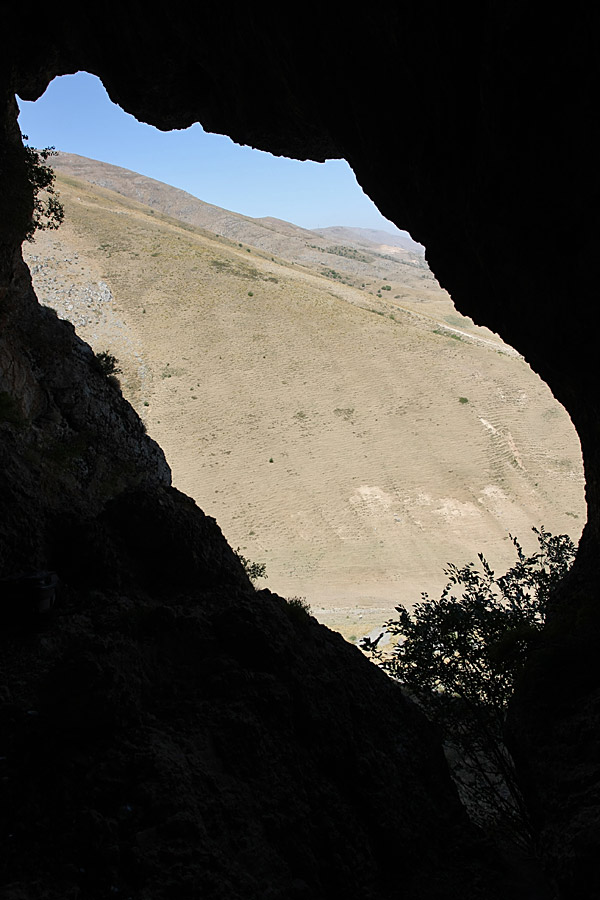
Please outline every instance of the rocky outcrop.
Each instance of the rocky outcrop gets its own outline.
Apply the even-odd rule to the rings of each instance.
[[[165,488],[125,494],[109,505],[79,545],[105,548],[97,571],[85,569],[85,578],[113,582],[86,592],[71,587],[54,620],[41,633],[3,637],[3,659],[13,683],[3,688],[1,822],[11,881],[8,897],[85,896],[246,898],[390,898],[399,895],[409,898],[501,896],[492,880],[505,878],[490,852],[469,829],[450,782],[436,736],[390,682],[353,647],[268,591],[255,594],[212,521],[205,519],[192,502]]]
[[[10,283],[4,294],[0,316],[0,433],[2,516],[0,524],[0,571],[5,575],[49,565],[49,541],[56,541],[65,517],[95,516],[111,496],[132,485],[170,484],[170,471],[161,450],[144,432],[143,424],[121,395],[117,380],[106,377],[89,346],[77,337],[71,324],[58,319],[54,311],[38,304],[31,286],[30,273],[19,257],[14,260]]]
[[[2,443],[7,520],[0,535],[3,562],[55,559],[48,533],[57,534],[66,507],[93,522],[106,514],[101,502],[145,483],[148,496],[160,496],[167,472],[158,452],[140,432],[139,423],[94,371],[73,333],[34,308],[18,251],[30,210],[11,92],[34,100],[53,76],[83,68],[100,76],[113,99],[139,118],[167,130],[200,120],[205,127],[277,154],[316,159],[344,155],[382,212],[426,246],[429,263],[462,312],[497,331],[529,360],[569,411],[581,437],[590,514],[573,577],[555,602],[543,647],[532,660],[514,704],[512,732],[526,790],[537,819],[541,846],[564,897],[596,897],[600,887],[593,863],[598,852],[597,714],[600,682],[594,662],[600,629],[597,583],[599,528],[599,418],[595,372],[596,336],[591,305],[596,275],[589,258],[597,244],[598,136],[595,121],[598,75],[597,14],[591,6],[569,15],[510,2],[499,5],[378,4],[356,17],[303,7],[288,30],[266,8],[170,5],[168,18],[134,2],[121,5],[118,22],[94,7],[75,17],[55,8],[51,31],[24,17],[16,22],[4,50],[0,86],[5,131],[0,150],[0,190],[5,210],[0,220],[0,297],[5,385]],[[282,799],[302,783],[298,802],[313,822],[326,794],[332,800],[322,820],[344,822],[347,807],[328,793],[324,757],[311,774],[292,760],[301,733],[291,730],[286,747]],[[285,859],[288,896],[332,890],[322,881],[289,882],[294,867],[282,849],[256,854],[257,826],[252,826],[248,844],[231,844],[245,868],[247,858],[263,873]],[[87,827],[96,847],[114,847],[113,834],[128,828],[94,798]],[[363,831],[354,859],[369,885],[384,877],[373,861],[382,831]],[[161,731],[166,783],[201,778],[203,767],[183,761]],[[72,664],[92,693],[120,678],[106,673],[95,644],[86,659]],[[328,651],[313,664],[338,673],[344,656],[343,680],[350,685],[362,662],[323,636]],[[83,453],[51,469],[43,441],[85,433]],[[276,601],[265,599],[265,608],[252,607],[252,628],[236,646],[231,673],[240,669],[243,649],[269,631],[268,616]],[[336,859],[341,884],[352,881],[336,840],[329,844],[318,827],[311,838],[301,829],[301,845]],[[331,747],[330,767],[343,747],[317,713],[310,721],[311,755],[318,743]],[[68,662],[51,680],[45,716],[59,716]],[[255,714],[266,725],[270,714],[255,697],[247,699],[247,723],[237,734],[248,745]],[[63,784],[84,783],[86,750],[66,766]],[[417,823],[430,807],[415,792],[399,808]],[[144,817],[139,840],[165,856],[154,823]],[[232,791],[220,783],[218,809],[232,805],[250,776],[245,772]],[[255,781],[250,805],[280,784],[273,766],[266,781]],[[368,727],[348,701],[348,718],[361,742]],[[376,733],[394,781],[393,740]],[[94,451],[102,422],[114,429],[118,438]],[[556,223],[570,235],[568,251],[556,251]],[[230,833],[230,821],[215,810],[213,833]],[[111,750],[106,749],[105,790],[113,783]],[[81,477],[90,496],[83,509],[76,486]],[[143,686],[148,665],[142,652],[136,677]],[[179,842],[188,819],[166,829]],[[428,859],[424,845],[411,844],[413,859]],[[374,821],[365,806],[351,823]],[[426,862],[419,872],[442,871],[443,863]],[[40,746],[33,733],[14,745]],[[284,697],[285,680],[275,679],[274,693]],[[455,821],[451,803],[438,822]],[[117,451],[133,469],[119,472]],[[320,788],[305,793],[317,769]],[[421,784],[437,778],[435,761]],[[428,746],[426,732],[419,725],[418,744]],[[194,831],[196,843],[205,848],[204,832]],[[275,817],[269,826],[278,835],[282,820]],[[204,872],[214,864],[208,848]],[[373,692],[390,690],[372,680]],[[136,570],[137,549],[128,562]],[[116,728],[114,710],[105,717]]]

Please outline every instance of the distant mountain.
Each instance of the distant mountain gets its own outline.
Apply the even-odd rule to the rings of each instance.
[[[367,229],[336,228],[311,231],[276,218],[253,218],[211,205],[184,191],[117,166],[62,152],[52,161],[56,170],[132,199],[188,224],[298,264],[337,271],[355,285],[374,286],[383,279],[405,283],[415,278],[414,268],[423,268],[422,250],[417,253],[412,247],[420,247],[409,239]],[[364,235],[380,235],[390,238],[388,243],[379,245]],[[413,287],[417,290],[424,288],[421,270]],[[438,291],[426,269],[429,279],[428,287]],[[392,241],[401,239],[407,244],[407,248]]]
[[[56,170],[110,190],[193,225],[235,239],[253,233],[254,220],[236,213],[209,204],[182,190],[118,166],[68,153],[59,152],[51,163]]]
[[[413,240],[409,233],[404,231],[389,232],[384,230],[341,226],[334,226],[318,229],[312,229],[315,233],[332,240],[387,247],[397,247],[424,256],[425,249],[422,245]]]

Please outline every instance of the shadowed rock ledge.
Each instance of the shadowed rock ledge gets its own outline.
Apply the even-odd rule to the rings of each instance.
[[[113,584],[91,590],[71,589],[45,631],[3,638],[3,666],[13,677],[1,710],[3,739],[2,826],[14,897],[107,896],[241,898],[396,897],[401,876],[403,897],[495,897],[493,857],[468,826],[454,793],[437,740],[416,710],[404,702],[393,685],[349,644],[267,591],[253,592],[216,527],[187,499],[168,488],[122,494],[93,525],[94,537],[101,541]],[[171,557],[169,541],[177,535],[177,558]]]

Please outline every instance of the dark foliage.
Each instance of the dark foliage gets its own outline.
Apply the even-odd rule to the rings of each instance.
[[[239,547],[238,547],[235,552],[245,570],[248,577],[253,583],[260,578],[267,578],[266,571],[266,563],[254,562],[243,556]]]
[[[481,553],[479,568],[472,563],[461,568],[452,564],[445,569],[449,582],[437,601],[425,594],[412,610],[397,606],[398,617],[385,624],[388,631],[398,639],[390,653],[378,649],[378,641],[363,640],[363,646],[373,659],[404,687],[442,731],[448,758],[462,798],[474,821],[491,829],[499,829],[526,844],[530,838],[527,816],[516,779],[513,761],[504,743],[503,733],[507,704],[513,692],[515,680],[543,627],[550,593],[567,572],[576,554],[574,544],[567,535],[555,536],[534,528],[540,550],[527,557],[516,539],[512,537],[518,561],[502,576],[497,576]]]
[[[95,356],[101,370],[106,376],[111,376],[122,373],[121,369],[118,365],[118,359],[107,351],[96,352]]]
[[[24,150],[28,179],[33,191],[33,208],[31,222],[25,238],[29,241],[33,241],[37,230],[57,230],[64,220],[64,209],[54,186],[55,180],[55,174],[52,168],[46,164],[50,157],[57,155],[53,147],[49,147],[41,150],[25,145]],[[24,141],[29,139],[26,135],[22,135]]]

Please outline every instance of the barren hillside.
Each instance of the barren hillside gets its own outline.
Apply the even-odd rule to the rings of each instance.
[[[26,249],[38,297],[71,322],[96,351],[108,350],[120,360],[122,388],[168,456],[174,483],[217,520],[232,546],[267,565],[268,586],[282,594],[307,596],[317,616],[349,637],[362,635],[386,619],[398,602],[415,602],[423,589],[435,593],[444,583],[442,568],[447,561],[468,562],[481,549],[498,570],[511,558],[509,531],[531,547],[530,526],[540,525],[578,537],[584,522],[583,479],[578,441],[567,415],[522,358],[491,334],[458,315],[417,252],[400,248],[394,254],[351,241],[347,232],[332,238],[272,220],[254,220],[212,207],[172,188],[112,167],[62,154],[57,181],[67,218],[59,232],[41,234]]]

